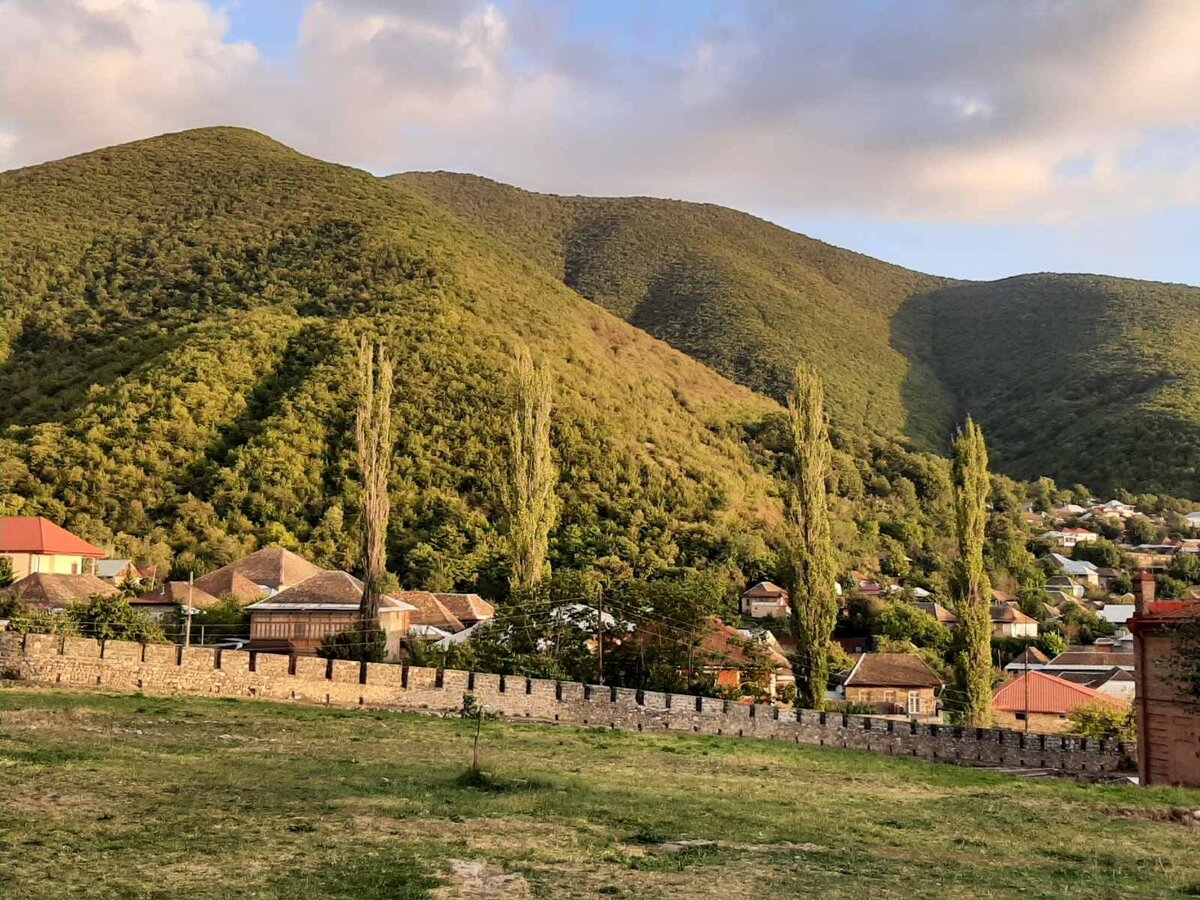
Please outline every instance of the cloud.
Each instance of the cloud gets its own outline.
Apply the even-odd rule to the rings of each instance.
[[[1134,4],[1119,0],[927,0],[817,4],[764,0],[719,5],[712,18],[689,22],[685,40],[613,40],[576,30],[561,9],[519,0],[500,6],[472,0],[314,0],[307,5],[288,71],[273,70],[250,45],[228,40],[226,15],[201,0],[0,0],[0,165],[25,163],[173,129],[222,121],[255,126],[306,152],[383,171],[423,168],[465,169],[541,190],[611,194],[642,193],[715,201],[785,219],[813,211],[966,222],[1042,221],[1138,214],[1200,202],[1200,3],[1187,0]]]

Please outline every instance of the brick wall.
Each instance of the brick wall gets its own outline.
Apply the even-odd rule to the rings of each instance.
[[[868,717],[732,703],[718,699],[450,670],[354,663],[260,653],[128,643],[0,633],[0,674],[35,683],[161,694],[245,697],[321,704],[446,713],[460,709],[464,692],[473,692],[481,702],[507,718],[642,731],[664,731],[755,738],[860,750],[953,763],[1054,769],[1074,773],[1120,772],[1134,767],[1135,747],[1129,744],[1023,733],[1018,731],[930,725]]]

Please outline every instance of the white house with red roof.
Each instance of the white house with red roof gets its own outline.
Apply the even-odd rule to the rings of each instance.
[[[69,575],[94,574],[94,561],[106,557],[107,553],[43,517],[0,517],[0,556],[10,560],[14,581],[39,573]]]

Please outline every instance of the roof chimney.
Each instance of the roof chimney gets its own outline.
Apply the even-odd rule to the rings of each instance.
[[[1133,577],[1133,585],[1135,597],[1135,614],[1141,616],[1149,613],[1156,596],[1156,582],[1154,576],[1147,570],[1143,570]]]

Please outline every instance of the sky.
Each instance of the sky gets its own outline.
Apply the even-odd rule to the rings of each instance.
[[[716,203],[747,211],[814,237],[925,271],[984,280],[1033,271],[1091,272],[1200,284],[1200,0],[493,0],[0,0],[0,171],[185,128],[224,124],[253,127],[309,155],[382,173],[429,169],[468,171],[534,190],[573,194],[661,196]]]

